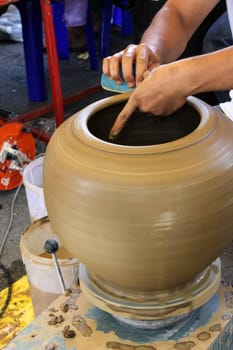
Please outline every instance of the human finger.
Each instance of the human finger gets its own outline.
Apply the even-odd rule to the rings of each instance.
[[[135,110],[136,109],[136,105],[133,102],[131,98],[130,98],[127,103],[122,110],[118,115],[110,131],[109,138],[109,140],[113,141],[119,134]]]
[[[122,75],[124,80],[130,89],[136,85],[135,78],[135,71],[134,67],[135,65],[135,61],[136,51],[137,45],[131,44],[130,45],[129,44],[125,50],[124,50],[122,58]]]
[[[121,71],[120,66],[121,68],[122,51],[118,53],[117,53],[112,56],[107,56],[109,57],[104,58],[102,66],[102,70],[105,75],[106,75],[111,79],[115,81],[119,84],[122,84],[123,80],[122,78]]]
[[[144,79],[144,73],[149,70],[149,48],[144,44],[140,44],[137,49],[136,56],[136,61],[135,59],[136,64],[136,68],[135,75],[136,85],[139,85]]]

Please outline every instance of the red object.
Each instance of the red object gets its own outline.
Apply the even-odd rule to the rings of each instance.
[[[51,88],[53,100],[53,107],[55,115],[56,127],[58,127],[64,120],[64,108],[63,103],[61,83],[56,45],[53,19],[51,5],[51,0],[40,0],[41,9],[42,13],[42,17],[44,28],[46,45],[47,51],[48,61],[49,75],[50,73]],[[22,0],[0,0],[0,6],[6,5],[17,2]]]
[[[31,113],[14,118],[15,121],[25,122],[25,120],[32,120],[41,116],[49,111],[54,111],[55,117],[55,123],[56,127],[60,126],[64,120],[64,105],[72,103],[88,96],[98,91],[102,91],[101,85],[94,86],[73,96],[63,99],[62,91],[60,74],[59,69],[59,64],[56,45],[52,12],[51,5],[51,0],[39,0],[41,8],[45,37],[47,51],[48,65],[50,77],[50,85],[52,94],[53,102],[52,104],[31,112]],[[51,135],[44,133],[34,127],[32,130],[33,135],[34,135],[45,142],[48,142],[51,136]],[[8,5],[23,0],[0,0],[0,6]],[[1,121],[0,124],[1,127]]]
[[[32,134],[29,129],[26,129],[22,123],[12,123],[2,124],[1,122],[0,133],[0,190],[10,190],[18,187],[22,180],[22,173],[24,166],[34,159],[35,155],[35,142]]]

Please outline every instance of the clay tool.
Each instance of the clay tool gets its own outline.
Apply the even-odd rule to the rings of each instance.
[[[54,263],[57,273],[63,292],[67,291],[66,290],[65,284],[61,270],[56,254],[59,248],[58,242],[56,240],[52,239],[45,241],[45,243],[44,248],[47,253],[51,254],[53,259]]]

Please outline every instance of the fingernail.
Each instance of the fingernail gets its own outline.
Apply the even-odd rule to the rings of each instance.
[[[131,82],[130,81],[127,85],[129,88],[133,88],[134,86],[135,85]]]
[[[121,86],[122,82],[121,80],[117,80],[116,82],[119,86],[120,84]]]
[[[114,132],[111,132],[109,136],[109,140],[111,140],[111,141],[115,139],[117,137],[118,133],[117,131],[112,131]]]

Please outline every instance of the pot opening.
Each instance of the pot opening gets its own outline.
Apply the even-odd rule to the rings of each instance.
[[[174,113],[168,116],[155,116],[151,114],[135,111],[119,135],[114,141],[116,144],[128,146],[146,146],[160,144],[170,142],[186,136],[196,129],[200,122],[200,114],[190,105],[187,102],[183,107]],[[88,121],[88,129],[94,136],[106,142],[110,142],[108,137],[111,128],[117,116],[124,106],[126,102],[122,102],[117,104],[114,104],[97,112],[91,116]]]

